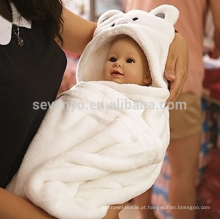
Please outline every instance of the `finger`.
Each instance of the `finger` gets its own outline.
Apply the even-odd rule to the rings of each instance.
[[[185,61],[184,59],[184,63],[181,64],[181,59],[178,59],[177,62],[177,66],[184,67],[184,68],[179,69],[178,67],[176,70],[176,80],[170,83],[170,95],[167,101],[167,103],[170,102],[175,102],[182,91],[183,87],[187,77],[188,67],[188,65],[184,65]]]
[[[167,103],[170,102],[175,102],[182,91],[182,90],[184,86],[184,82],[185,84],[187,74],[184,72],[187,70],[182,69],[178,71],[175,72],[177,72],[177,76],[175,81],[173,82],[171,82],[170,87],[170,95],[167,101]]]
[[[176,80],[177,81],[172,82],[170,85],[170,95],[166,102],[166,105],[168,105],[168,103],[173,102],[175,102],[180,94],[183,88],[184,84]]]
[[[175,73],[171,70],[167,70],[169,69],[165,70],[165,77],[167,80],[171,82],[175,80],[176,78]]]
[[[176,98],[177,94],[178,96],[179,90],[179,89],[177,85],[177,81],[173,81],[175,82],[171,82],[170,85],[170,95],[166,102],[166,106],[167,105],[171,102],[175,102]]]
[[[173,81],[176,79],[175,68],[176,64],[176,60],[177,58],[175,54],[174,54],[172,49],[170,47],[169,51],[166,64],[165,69],[165,76],[167,80],[172,82]],[[169,46],[172,47],[172,46],[173,45]]]

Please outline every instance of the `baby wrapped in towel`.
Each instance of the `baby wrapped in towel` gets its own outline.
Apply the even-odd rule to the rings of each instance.
[[[165,104],[169,94],[164,74],[165,65],[169,47],[174,37],[174,24],[178,17],[178,11],[174,6],[162,5],[149,13],[135,9],[125,14],[116,10],[106,12],[98,19],[98,25],[93,38],[86,48],[80,59],[77,69],[77,76],[78,84],[68,91],[62,94],[52,105],[45,117],[25,156],[20,169],[7,188],[19,195],[27,198],[53,216],[60,218],[103,218],[106,214],[110,205],[122,204],[146,191],[152,186],[160,172],[166,149],[169,143],[169,111]]]

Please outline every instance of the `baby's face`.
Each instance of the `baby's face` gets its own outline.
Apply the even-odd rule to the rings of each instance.
[[[142,85],[147,85],[151,83],[151,79],[148,66],[147,60],[142,50],[139,46],[132,38],[128,37],[123,37],[114,41],[108,52],[106,60],[103,71],[103,80],[112,81],[119,83],[129,84],[127,83]]]

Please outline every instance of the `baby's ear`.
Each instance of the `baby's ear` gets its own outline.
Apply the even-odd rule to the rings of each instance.
[[[150,73],[150,71],[144,80],[144,82],[146,86],[150,86],[152,83],[152,79]]]
[[[154,9],[149,13],[153,15],[154,15],[163,19],[169,23],[173,25],[175,24],[179,16],[179,10],[175,7],[171,5],[162,5]]]
[[[106,12],[101,15],[98,20],[97,25],[99,25],[110,18],[116,15],[121,15],[124,13],[118,10],[110,10]]]

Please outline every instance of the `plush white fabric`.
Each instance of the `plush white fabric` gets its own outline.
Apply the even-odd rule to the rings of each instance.
[[[105,215],[109,205],[123,203],[144,192],[153,184],[159,174],[165,151],[169,141],[169,127],[168,110],[160,108],[160,104],[168,97],[169,93],[166,89],[150,88],[126,84],[122,85],[112,82],[82,82],[65,93],[54,103],[54,107],[49,110],[23,161],[15,182],[14,192],[19,195],[26,196],[33,202],[58,218],[101,218]],[[99,105],[99,109],[93,105],[93,110],[89,108],[91,103],[104,103]],[[143,103],[149,104],[148,108],[143,107]],[[75,105],[75,109],[71,108],[71,103]],[[83,99],[84,109],[81,105]],[[128,102],[133,107],[130,108]]]
[[[159,174],[167,146],[169,142],[169,113],[168,108],[163,108],[169,93],[163,74],[169,46],[174,36],[174,30],[173,26],[178,16],[177,8],[165,5],[156,9],[150,13],[135,10],[125,14],[118,11],[110,11],[101,16],[93,39],[81,57],[77,70],[78,84],[68,91],[62,94],[53,104],[47,113],[25,156],[19,171],[7,188],[19,195],[26,197],[52,215],[58,218],[101,218],[105,216],[110,205],[121,204],[141,194],[151,187]],[[96,81],[101,78],[101,73],[104,60],[113,37],[122,34],[126,34],[134,38],[140,45],[147,56],[152,75],[153,87],[140,86],[132,84],[119,84],[112,82]],[[155,17],[159,14],[164,13],[165,19]],[[135,16],[138,20],[132,21]],[[115,26],[111,27],[114,22]]]

